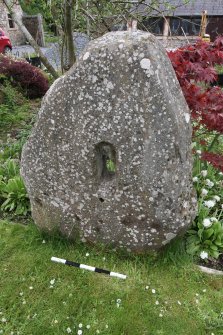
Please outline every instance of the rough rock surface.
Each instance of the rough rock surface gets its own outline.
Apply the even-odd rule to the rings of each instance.
[[[163,48],[150,33],[138,32],[117,32],[109,33],[90,43],[68,74],[56,80],[44,98],[37,122],[30,138],[24,148],[22,158],[22,172],[31,201],[33,218],[39,227],[49,231],[58,229],[66,236],[72,238],[80,236],[82,240],[124,248],[130,251],[141,252],[151,249],[158,249],[187,228],[193,218],[196,206],[191,179],[191,135],[190,114],[174,72]]]

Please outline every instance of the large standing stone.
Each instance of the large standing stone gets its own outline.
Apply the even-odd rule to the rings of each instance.
[[[190,149],[191,137],[190,114],[174,72],[163,48],[150,33],[138,32],[113,32],[91,42],[76,64],[67,74],[54,82],[44,99],[35,128],[23,151],[22,160],[22,171],[31,201],[33,218],[38,226],[49,231],[57,228],[68,237],[74,238],[79,235],[84,240],[96,243],[103,243],[117,247],[125,247],[132,251],[138,252],[159,248],[167,243],[190,224],[193,217],[196,201],[193,197],[191,178],[191,153]]]

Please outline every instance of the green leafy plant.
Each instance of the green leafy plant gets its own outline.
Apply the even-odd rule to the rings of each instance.
[[[187,252],[190,254],[198,254],[202,259],[211,258],[209,257],[218,258],[221,252],[223,252],[223,227],[221,223],[217,221],[218,222],[212,222],[209,218],[203,220],[203,225],[201,222],[195,223],[192,229],[188,231],[189,236],[187,240]],[[205,222],[208,226],[209,221],[210,223],[210,227],[205,227]]]
[[[21,123],[28,119],[30,112],[30,105],[29,101],[25,98],[19,90],[12,86],[11,82],[9,80],[4,79],[1,84],[1,80],[0,82],[0,118],[1,120],[0,125],[0,129],[1,135],[12,130],[12,127],[16,126]]]
[[[106,161],[106,166],[108,171],[111,172],[115,172],[116,171],[116,167],[115,162],[112,162],[114,161],[110,159]]]
[[[0,190],[2,199],[3,197],[6,200],[2,203],[1,208],[4,211],[14,212],[17,215],[21,215],[26,216],[30,210],[30,203],[24,183],[21,177],[22,176],[15,176],[14,178],[10,179],[9,179],[7,183],[1,182]]]
[[[196,150],[195,153],[194,176],[193,180],[195,189],[196,189],[198,200],[198,213],[193,223],[191,228],[188,232],[187,241],[187,253],[198,256],[204,260],[214,258],[218,258],[221,253],[223,253],[223,210],[221,202],[223,195],[223,173],[218,171],[211,165],[200,160],[201,150]]]
[[[0,207],[3,212],[10,212],[16,215],[21,215],[26,216],[30,211],[30,204],[25,186],[23,181],[19,173],[19,164],[17,160],[11,159],[7,159],[4,163],[4,160],[0,165]]]
[[[13,178],[19,174],[19,166],[17,162],[13,159],[9,159],[7,160],[1,164],[0,165],[0,176],[1,176],[3,181],[7,182],[9,179]]]
[[[18,135],[16,140],[9,138],[6,143],[2,144],[2,147],[0,147],[0,163],[1,161],[5,161],[8,159],[20,159],[23,145],[24,145],[27,139],[30,134],[30,132],[32,125],[28,126],[26,126],[26,129],[22,130]]]
[[[17,90],[16,88],[11,85],[10,80],[9,80],[6,78],[3,82],[0,88],[4,98],[4,104],[10,109],[16,109],[14,108],[18,105],[22,105],[25,101],[25,99],[22,94],[22,93]],[[5,77],[4,75],[3,77]]]

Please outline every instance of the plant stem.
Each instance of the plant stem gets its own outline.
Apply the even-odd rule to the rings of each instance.
[[[214,137],[213,141],[211,143],[208,147],[208,151],[211,151],[214,145],[218,139],[220,135],[221,134],[216,134]]]

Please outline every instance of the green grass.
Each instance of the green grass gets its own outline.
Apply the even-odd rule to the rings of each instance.
[[[174,335],[182,335],[223,334],[223,306],[222,302],[223,290],[223,277],[208,276],[198,271],[184,251],[181,241],[171,246],[160,257],[150,256],[130,256],[80,244],[69,243],[59,237],[51,237],[43,236],[32,223],[26,226],[0,220],[0,333],[4,334],[37,335],[57,335],[68,334],[70,328],[73,334],[78,334],[79,324],[83,324],[83,334],[124,335],[153,335],[157,334]],[[50,262],[52,256],[59,257],[123,273],[128,276],[127,280],[122,280]],[[122,299],[118,308],[117,299]],[[55,278],[55,284],[49,284]],[[152,288],[157,292],[152,294]],[[90,329],[85,328],[90,324]]]

